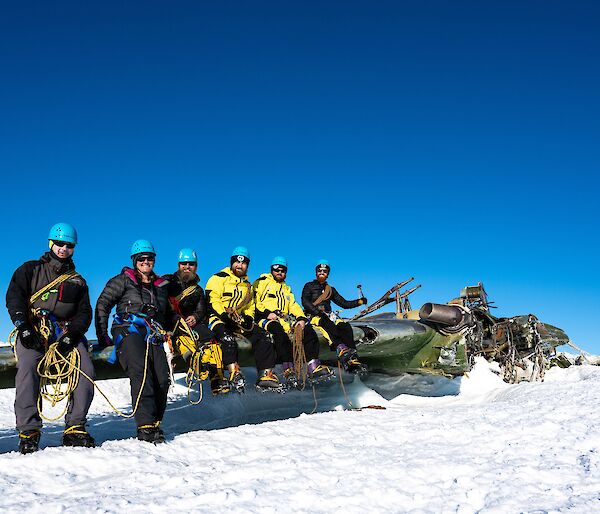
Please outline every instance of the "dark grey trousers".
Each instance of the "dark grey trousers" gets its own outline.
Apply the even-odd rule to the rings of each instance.
[[[15,402],[16,428],[20,431],[36,429],[42,429],[42,420],[39,414],[37,405],[39,393],[39,376],[37,372],[37,366],[44,355],[43,351],[27,349],[22,346],[19,340],[17,340],[16,351],[18,361],[15,382],[16,395]],[[65,418],[66,425],[83,425],[87,422],[86,417],[94,396],[94,386],[88,379],[80,375],[79,382],[70,397]],[[76,349],[80,355],[80,367],[90,378],[95,379],[95,373],[92,361],[84,343],[80,342]]]

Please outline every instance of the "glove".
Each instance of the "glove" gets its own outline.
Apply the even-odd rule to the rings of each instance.
[[[20,341],[22,346],[27,349],[37,350],[41,350],[43,347],[42,343],[37,334],[33,329],[29,323],[23,322],[17,327],[18,335]]]
[[[359,299],[359,305],[367,305],[368,303],[368,301],[366,297],[363,297]]]
[[[109,346],[112,346],[114,343],[110,336],[107,334],[103,334],[105,335],[97,335],[97,340],[96,349],[102,350]]]
[[[242,321],[240,325],[242,329],[248,331],[252,330],[253,325],[254,321],[252,317],[248,315],[243,315],[242,317]]]
[[[74,334],[66,332],[59,337],[57,341],[57,345],[56,349],[64,358],[76,347],[79,342],[81,338]]]

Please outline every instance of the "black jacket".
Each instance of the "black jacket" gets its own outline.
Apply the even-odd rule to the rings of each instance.
[[[17,324],[28,321],[32,323],[36,320],[30,320],[30,310],[29,301],[30,297],[64,273],[75,270],[75,266],[72,260],[60,260],[51,252],[46,252],[40,259],[26,262],[14,272],[6,294],[6,305],[12,321]],[[69,321],[66,327],[68,332],[77,336],[83,336],[90,326],[92,318],[92,309],[90,303],[88,287],[85,280],[80,275],[64,281],[37,300],[32,307],[47,310],[53,314],[59,321]]]
[[[154,282],[146,287],[139,282],[133,269],[125,267],[120,274],[110,279],[100,295],[97,302],[95,312],[95,319],[96,333],[99,341],[105,340],[108,333],[108,322],[111,310],[116,304],[116,311],[118,315],[125,316],[129,313],[136,314],[147,314],[151,308],[155,312],[149,316],[163,326],[168,322],[168,304],[167,281],[161,277],[156,276]]]
[[[332,294],[330,299],[323,301],[319,306],[315,306],[313,303],[323,292],[327,282],[320,284],[316,279],[305,284],[302,293],[302,304],[307,314],[316,315],[322,312],[330,313],[332,310],[331,305],[331,301],[342,308],[347,309],[354,308],[362,304],[359,299],[350,301],[345,299],[338,293],[336,289],[332,287]]]
[[[168,281],[167,288],[169,299],[173,313],[172,324],[173,326],[179,316],[186,317],[193,315],[198,323],[204,322],[206,315],[206,302],[203,288],[199,284],[199,278],[196,274],[190,282],[184,282],[178,272],[163,277]],[[178,298],[186,289],[195,285],[194,291],[183,298]]]

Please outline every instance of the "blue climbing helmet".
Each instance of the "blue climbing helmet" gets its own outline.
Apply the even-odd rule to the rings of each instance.
[[[272,261],[271,266],[283,266],[287,269],[288,265],[286,258],[282,256],[275,256]]]
[[[191,248],[182,248],[179,252],[178,262],[182,263],[185,262],[197,263],[198,261],[196,252]]]
[[[67,223],[57,223],[51,227],[49,232],[48,239],[51,245],[52,241],[62,241],[76,245],[77,243],[77,232],[75,228],[71,225]]]
[[[231,255],[230,264],[236,261],[250,263],[250,254],[247,248],[243,246],[236,246],[233,250]]]
[[[328,273],[330,270],[330,266],[328,260],[324,259],[320,259],[317,263],[315,268],[317,272],[321,270],[326,270]]]
[[[141,239],[140,240],[136,240],[133,244],[131,248],[130,255],[133,259],[134,256],[142,253],[156,255],[156,252],[153,245],[150,241]]]

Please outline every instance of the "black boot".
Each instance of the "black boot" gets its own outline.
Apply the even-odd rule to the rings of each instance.
[[[73,425],[65,428],[63,435],[62,444],[63,446],[76,447],[82,447],[91,448],[95,447],[95,440],[87,431],[84,425]]]
[[[36,452],[39,448],[39,442],[41,434],[39,430],[28,430],[19,433],[19,445],[18,449],[21,454],[27,454]]]
[[[267,369],[259,371],[258,378],[256,384],[257,391],[264,392],[274,392],[283,393],[285,390],[284,386],[282,385],[277,376],[271,369]]]
[[[295,372],[294,368],[291,367],[284,370],[283,373],[285,387],[288,389],[298,389],[300,386],[299,380]]]
[[[152,443],[157,444],[164,443],[165,439],[164,432],[159,428],[160,422],[155,422],[155,423],[144,425],[138,426],[137,431],[137,436],[138,440]]]
[[[210,378],[210,383],[212,394],[215,396],[229,393],[231,391],[231,387],[229,381],[224,378],[222,372],[216,374]]]
[[[308,374],[310,381],[314,384],[323,384],[328,382],[336,376],[331,369],[327,366],[321,363],[319,359],[314,359],[308,362]]]
[[[338,359],[344,370],[350,373],[356,374],[360,376],[368,375],[368,368],[359,361],[356,350],[349,348],[344,345],[339,345],[337,349]]]
[[[227,365],[230,373],[229,380],[231,390],[234,390],[239,393],[244,393],[245,389],[245,377],[241,371],[238,363]]]

